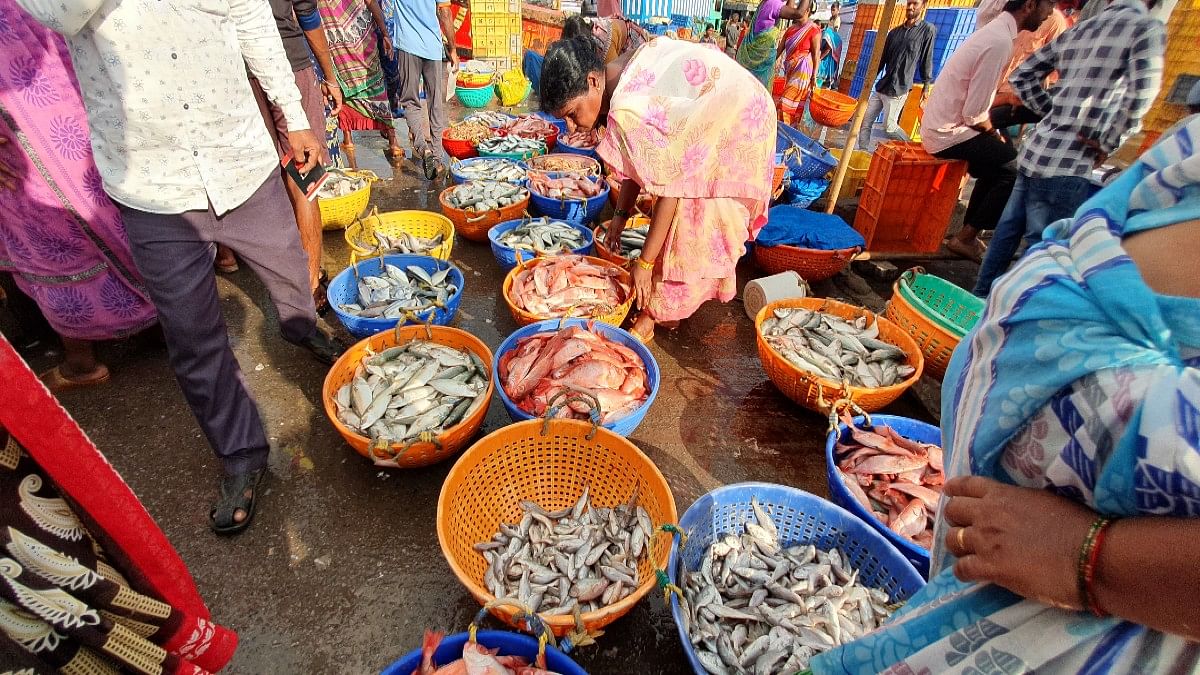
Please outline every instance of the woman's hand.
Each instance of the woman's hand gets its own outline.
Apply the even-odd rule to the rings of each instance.
[[[609,224],[605,236],[605,246],[611,251],[615,253],[620,253],[620,238],[626,226],[627,221],[624,216],[614,215]]]
[[[1057,607],[1081,609],[1076,582],[1078,555],[1088,531],[1097,514],[1075,502],[1045,490],[1016,487],[978,476],[954,478],[945,484],[944,493],[948,498],[944,514],[950,526],[944,544],[958,559],[954,567],[955,574],[961,581],[995,583],[1021,596]]]
[[[0,158],[0,188],[12,190],[16,190],[16,181],[17,175],[15,169]],[[0,135],[0,146],[8,145],[9,141],[7,137]]]
[[[652,295],[653,269],[647,269],[635,260],[631,274],[633,283],[633,290],[635,299],[639,309],[645,309]]]

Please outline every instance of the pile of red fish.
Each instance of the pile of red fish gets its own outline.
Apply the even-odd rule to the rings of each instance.
[[[602,192],[602,186],[598,179],[569,175],[553,178],[541,172],[529,172],[529,186],[531,190],[543,196],[555,199],[580,200],[597,196]]]
[[[596,129],[591,129],[587,130],[577,130],[559,138],[559,142],[574,148],[585,149],[590,149],[594,148],[599,144],[600,136]]]
[[[539,117],[526,115],[516,118],[504,127],[506,134],[532,139],[536,139],[545,141],[558,132],[558,128],[553,124]]]
[[[551,401],[561,393],[560,403],[573,393],[582,393],[595,399],[599,405],[602,424],[614,422],[634,412],[645,402],[649,395],[646,367],[641,358],[629,348],[602,335],[590,323],[587,329],[576,325],[557,331],[536,334],[522,339],[499,359],[499,380],[507,396],[522,410],[537,417],[544,415]],[[576,401],[561,408],[556,417],[588,420],[589,404]]]
[[[896,533],[921,547],[931,549],[933,541],[933,522],[944,481],[942,448],[936,445],[918,442],[905,438],[887,425],[875,425],[868,430],[856,427],[848,415],[843,415],[843,421],[851,431],[851,443],[836,443],[834,457],[843,482],[860,504]]]
[[[534,266],[519,270],[514,276],[511,292],[511,300],[523,310],[548,319],[566,316],[592,316],[598,309],[604,313],[621,305],[630,297],[631,288],[621,279],[622,270],[614,265],[598,265],[579,255],[563,255],[544,259]]]
[[[498,656],[498,649],[488,649],[475,642],[468,641],[464,644],[462,658],[437,668],[433,660],[433,656],[445,634],[426,629],[422,645],[422,661],[420,667],[413,671],[412,675],[557,675],[551,671],[530,664],[528,659],[518,656]]]

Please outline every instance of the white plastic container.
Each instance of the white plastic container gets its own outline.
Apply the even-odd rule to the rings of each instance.
[[[746,285],[742,295],[744,308],[748,317],[754,320],[761,308],[778,300],[807,297],[809,289],[807,284],[797,272],[791,270],[750,281]]]

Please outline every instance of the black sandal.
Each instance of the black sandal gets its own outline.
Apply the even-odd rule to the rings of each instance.
[[[236,534],[247,528],[253,519],[257,498],[257,490],[266,469],[261,469],[251,472],[223,477],[220,489],[221,497],[210,512],[210,527],[216,534],[227,535]],[[235,512],[240,509],[246,513],[245,517],[240,523],[234,520]]]

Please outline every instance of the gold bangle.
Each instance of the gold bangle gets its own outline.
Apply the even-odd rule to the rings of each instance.
[[[645,260],[639,256],[635,261],[639,267],[646,270],[651,271],[655,268],[655,262],[649,262]]]

